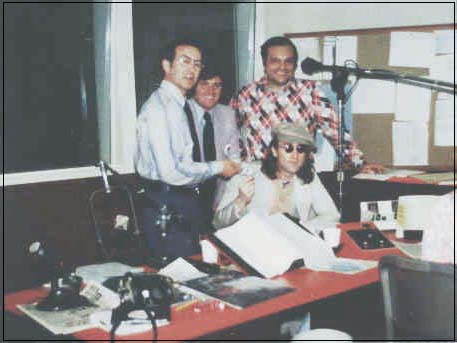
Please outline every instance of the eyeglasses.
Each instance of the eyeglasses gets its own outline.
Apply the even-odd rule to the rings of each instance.
[[[283,59],[276,57],[268,57],[267,62],[268,65],[272,67],[277,67],[282,65],[283,64],[288,68],[293,68],[296,66],[296,62],[294,58],[293,57],[289,58]]]
[[[286,144],[279,144],[279,147],[283,149],[287,154],[291,153],[295,150],[298,152],[296,153],[302,154],[310,150],[307,146],[303,144],[298,144],[295,148],[293,144],[288,143],[284,143]]]
[[[186,55],[181,55],[176,59],[178,63],[179,63],[185,66],[193,66],[198,69],[202,69],[204,68],[204,64],[199,60],[196,60]]]
[[[221,89],[222,87],[222,82],[211,82],[204,80],[200,80],[198,84],[200,87],[209,88]]]

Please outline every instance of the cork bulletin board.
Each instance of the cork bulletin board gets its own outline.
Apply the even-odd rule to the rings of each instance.
[[[285,36],[291,38],[320,38],[320,48],[323,49],[324,37],[333,36],[357,36],[356,60],[360,68],[369,69],[384,69],[422,77],[429,77],[429,69],[424,67],[401,67],[389,65],[389,51],[391,44],[391,32],[432,32],[440,30],[454,30],[454,24],[440,24],[440,25],[405,27],[396,27],[377,29],[370,29],[301,33],[286,33]],[[358,146],[364,153],[367,160],[371,163],[380,163],[386,165],[394,165],[393,150],[392,126],[395,119],[395,113],[359,113],[352,111],[352,133]],[[455,164],[455,146],[436,146],[434,134],[435,130],[435,108],[438,92],[432,91],[429,111],[428,134],[428,166],[451,166]],[[448,129],[454,131],[454,126]],[[455,109],[454,111],[454,123],[455,121]],[[455,79],[451,82],[455,83]]]

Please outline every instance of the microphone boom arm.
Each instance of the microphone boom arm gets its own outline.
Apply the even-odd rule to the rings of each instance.
[[[375,70],[354,69],[361,72],[354,72],[357,78],[388,80],[411,85],[419,87],[426,88],[440,92],[451,94],[455,94],[456,85],[452,83],[433,79],[426,78],[404,73],[397,73],[392,71],[386,70]]]

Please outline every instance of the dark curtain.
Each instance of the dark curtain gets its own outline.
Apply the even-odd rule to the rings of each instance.
[[[134,51],[137,104],[137,111],[158,86],[163,78],[159,59],[161,48],[178,37],[185,36],[191,36],[199,40],[206,48],[209,53],[217,62],[223,74],[224,86],[221,102],[227,103],[235,90],[235,59],[234,42],[233,3],[134,3],[133,8]]]

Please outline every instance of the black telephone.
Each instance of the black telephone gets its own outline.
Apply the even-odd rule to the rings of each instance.
[[[143,310],[153,314],[154,319],[170,319],[170,307],[174,297],[174,289],[170,278],[160,275],[152,273],[131,273],[129,272],[119,279],[117,290],[120,296],[121,303],[117,308],[113,310],[111,323],[118,322],[129,319],[128,315],[131,311],[138,310]]]

